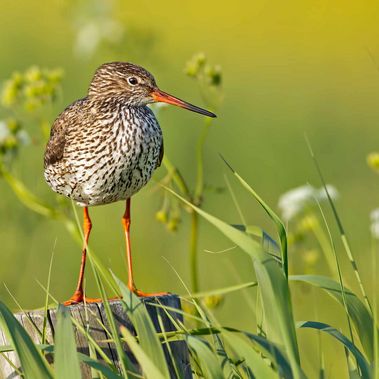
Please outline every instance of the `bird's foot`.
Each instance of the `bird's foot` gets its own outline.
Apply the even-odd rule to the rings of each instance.
[[[102,299],[100,298],[91,298],[84,296],[83,292],[79,291],[75,291],[74,295],[68,300],[63,303],[66,306],[68,306],[81,303],[97,303],[102,301]]]
[[[168,292],[164,292],[148,293],[142,291],[133,286],[134,287],[129,288],[131,291],[132,292],[139,297],[157,297],[169,295],[169,293]]]

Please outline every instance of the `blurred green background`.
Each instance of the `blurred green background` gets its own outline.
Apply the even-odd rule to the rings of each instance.
[[[206,184],[225,187],[224,174],[228,171],[217,154],[222,153],[275,210],[279,196],[285,191],[308,182],[320,185],[304,139],[305,131],[314,148],[327,181],[337,188],[340,195],[337,205],[366,285],[370,288],[370,247],[369,212],[379,206],[379,180],[366,164],[366,155],[378,147],[379,93],[379,72],[375,62],[379,62],[379,3],[372,1],[359,2],[329,1],[235,1],[231,4],[213,1],[172,1],[154,2],[143,0],[137,2],[107,1],[20,1],[2,0],[0,7],[0,81],[6,80],[14,70],[22,71],[32,65],[49,68],[60,67],[64,70],[63,95],[50,111],[50,121],[70,103],[85,94],[94,70],[103,62],[115,60],[129,61],[142,65],[153,73],[162,89],[198,105],[203,105],[196,83],[183,74],[185,63],[195,52],[204,51],[210,62],[222,65],[225,98],[211,131],[205,153]],[[50,257],[55,250],[51,290],[56,298],[63,300],[70,296],[75,287],[81,251],[61,223],[44,219],[28,210],[19,202],[4,181],[0,180],[0,230],[1,252],[0,278],[25,308],[41,306],[45,295],[35,280],[46,282]],[[179,293],[186,292],[163,256],[173,265],[185,281],[189,281],[188,258],[189,221],[185,214],[177,233],[170,233],[154,217],[161,205],[161,194],[151,183],[133,198],[132,244],[135,257],[135,273],[138,286],[145,291],[166,290]],[[247,257],[236,250],[223,254],[210,254],[203,251],[227,249],[232,244],[202,221],[199,246],[201,288],[207,290],[255,279]],[[174,107],[161,112],[160,121],[164,133],[166,154],[192,182],[195,174],[194,147],[203,121],[198,115]],[[90,209],[94,226],[90,244],[95,253],[119,276],[126,280],[123,236],[120,221],[124,204],[116,204]],[[32,143],[23,150],[13,171],[27,183],[30,190],[49,201],[55,196],[44,182],[42,160],[44,143]],[[216,314],[223,323],[249,329],[253,327],[251,313],[243,310],[243,294],[228,296]],[[313,309],[317,307],[322,321],[333,324],[333,302],[321,296],[318,303],[309,302],[307,289],[294,288],[293,296],[297,296],[296,319],[312,318]],[[241,222],[228,193],[208,192],[204,206],[206,210],[232,223]],[[274,232],[263,211],[237,186],[236,193],[248,222]],[[0,295],[8,304],[13,305],[4,287],[0,285]],[[93,296],[96,286],[88,274],[87,289]],[[298,256],[293,255],[291,266],[295,273]],[[165,173],[161,167],[154,178],[158,181]],[[349,274],[350,266],[344,262],[344,271]],[[349,285],[356,289],[353,278]],[[316,270],[323,272],[322,263]],[[329,309],[323,319],[323,309]]]

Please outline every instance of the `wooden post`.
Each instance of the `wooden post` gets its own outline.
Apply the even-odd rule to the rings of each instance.
[[[68,307],[72,317],[76,319],[84,328],[88,330],[92,338],[97,341],[103,341],[109,339],[101,323],[109,330],[109,324],[105,312],[103,303],[94,303],[85,305],[81,304],[70,306]],[[165,331],[171,331],[176,329],[164,310],[151,304],[160,304],[171,308],[180,310],[181,306],[179,297],[175,295],[166,295],[155,298],[142,298],[140,299],[145,305],[157,332],[161,331],[158,319],[158,314],[161,318],[163,325]],[[34,342],[38,344],[41,343],[41,336],[43,325],[44,313],[42,309],[25,313],[19,313],[15,315],[18,320],[28,332]],[[184,341],[176,341],[170,343],[171,351],[181,378],[186,379],[192,378],[187,345]],[[12,364],[19,368],[20,364],[16,354],[12,352],[10,353],[5,353],[6,358],[0,355],[0,378],[21,378],[12,366]],[[117,326],[124,325],[132,334],[136,334],[134,328],[123,309],[122,304],[119,300],[111,300],[110,306],[115,318]],[[49,309],[46,336],[48,344],[53,344],[56,321],[56,309]],[[116,367],[119,367],[119,362],[114,344],[106,342],[98,342],[101,347],[110,360],[114,363]],[[74,327],[78,351],[85,354],[89,355],[89,349],[86,338]],[[81,362],[82,379],[92,378],[90,367]],[[170,372],[171,378],[176,379],[174,367],[170,357],[166,348],[165,353]],[[0,331],[0,345],[10,345],[1,329]],[[183,321],[182,315],[173,311],[168,311],[173,319]],[[136,362],[125,343],[124,349],[131,360]]]

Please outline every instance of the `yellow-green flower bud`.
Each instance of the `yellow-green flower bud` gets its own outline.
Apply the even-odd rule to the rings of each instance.
[[[167,226],[168,230],[173,232],[177,231],[178,226],[179,222],[175,219],[170,219],[168,223],[167,222]]]
[[[48,80],[54,83],[61,81],[61,80],[63,76],[63,70],[61,69],[52,69],[54,70],[49,70],[45,72],[46,76]]]
[[[15,149],[17,147],[18,143],[17,139],[14,135],[10,135],[5,139],[4,143],[4,147],[7,149]]]
[[[185,314],[196,315],[197,313],[195,306],[193,304],[186,302],[182,302],[182,307],[183,311]]]
[[[314,230],[314,229],[318,224],[318,220],[315,216],[311,214],[304,217],[299,221],[298,226],[298,231],[301,233],[305,233]]]
[[[379,172],[379,153],[375,152],[371,153],[367,156],[367,162],[370,168],[374,170],[375,171]]]
[[[157,212],[156,212],[155,216],[158,221],[163,223],[167,223],[168,217],[167,212],[165,210],[161,210]]]
[[[21,87],[21,86],[23,83],[24,79],[22,74],[16,71],[16,72],[13,73],[11,78],[12,84],[16,87]]]
[[[41,106],[41,101],[37,98],[33,97],[25,101],[24,106],[25,110],[31,112],[37,109]]]
[[[42,74],[41,70],[37,67],[35,66],[31,66],[25,73],[25,79],[29,82],[33,82],[37,81],[42,80]]]
[[[7,81],[5,84],[2,92],[1,101],[4,106],[8,107],[12,105],[16,102],[18,94],[18,89],[14,84],[12,81]]]
[[[19,130],[21,126],[16,119],[10,118],[6,120],[6,122],[7,126],[11,133],[12,132],[14,135]]]
[[[196,77],[198,72],[198,68],[197,65],[192,62],[188,62],[186,66],[184,71],[186,75],[190,76],[191,77]]]
[[[219,66],[207,66],[205,70],[205,72],[211,85],[217,86],[221,85],[222,79],[222,74],[221,67]]]
[[[213,309],[214,309],[220,306],[224,299],[224,297],[220,295],[212,295],[204,298],[204,303],[208,308]]]
[[[309,266],[314,266],[320,258],[319,253],[318,251],[314,249],[310,249],[310,250],[305,251],[302,256],[302,258],[305,264]]]

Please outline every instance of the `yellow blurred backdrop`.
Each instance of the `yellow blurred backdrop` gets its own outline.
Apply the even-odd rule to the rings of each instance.
[[[304,133],[308,135],[327,181],[340,191],[337,207],[351,242],[361,272],[370,288],[370,249],[369,212],[379,206],[379,179],[366,165],[366,155],[379,147],[379,32],[378,3],[373,1],[232,1],[116,1],[22,1],[2,0],[0,6],[0,81],[6,80],[15,69],[21,71],[32,65],[49,68],[62,67],[65,73],[62,98],[51,112],[51,120],[71,102],[84,95],[95,68],[104,61],[121,60],[137,63],[151,71],[162,89],[201,106],[202,102],[196,83],[185,76],[183,70],[186,61],[196,52],[203,51],[210,61],[222,65],[225,98],[211,131],[205,153],[206,183],[213,186],[225,186],[224,174],[229,172],[217,154],[222,154],[275,210],[281,193],[308,182],[320,187],[320,183],[305,142]],[[24,207],[0,178],[0,282],[5,283],[25,308],[41,306],[45,295],[35,280],[45,283],[51,254],[55,252],[50,290],[61,301],[70,295],[75,286],[81,250],[59,222],[44,219]],[[185,281],[189,281],[188,258],[189,223],[185,215],[177,233],[170,233],[154,217],[161,204],[161,199],[152,182],[134,198],[132,236],[137,284],[144,290],[186,292],[163,256],[173,265]],[[227,249],[232,244],[205,222],[201,222],[199,249],[201,288],[205,290],[255,280],[247,257],[237,250],[222,254],[210,254],[203,251]],[[195,174],[193,159],[195,144],[203,121],[196,115],[173,107],[162,112],[160,122],[164,133],[166,154],[192,182]],[[124,244],[120,220],[123,210],[123,203],[92,209],[93,227],[90,245],[97,255],[119,276],[125,279]],[[14,170],[28,185],[29,189],[50,201],[54,195],[44,182],[42,162],[43,146],[32,144],[22,152]],[[237,294],[227,298],[217,315],[222,323],[251,329],[253,316],[241,310],[244,296]],[[204,209],[231,223],[240,223],[238,214],[227,191],[222,193],[207,193]],[[234,187],[248,223],[262,226],[270,232],[274,231],[265,214],[244,191]],[[116,20],[122,31],[122,38],[116,49],[111,37],[103,43],[93,40],[109,20]],[[298,300],[296,318],[301,320],[313,317],[306,289],[293,288],[293,294]],[[335,306],[327,297],[318,300],[328,309],[322,321],[334,324],[330,310]],[[5,289],[0,285],[0,297],[14,306]],[[88,292],[95,294],[96,288],[90,274],[87,283]],[[156,172],[155,181],[165,175],[162,167]],[[345,272],[353,277],[341,252]],[[327,212],[333,231],[336,224]],[[350,285],[355,289],[353,278]]]

